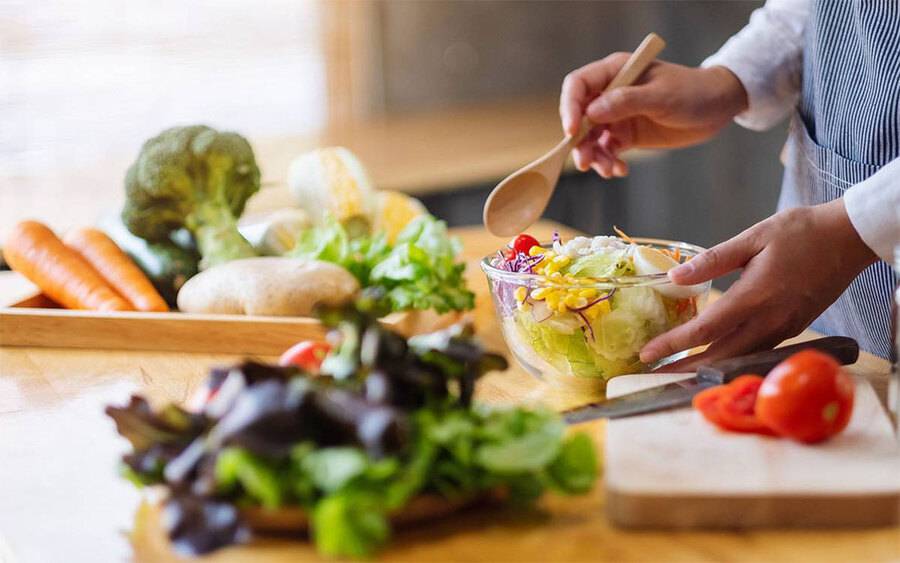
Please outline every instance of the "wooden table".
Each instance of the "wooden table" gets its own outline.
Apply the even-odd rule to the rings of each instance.
[[[141,495],[115,474],[116,460],[126,447],[101,409],[109,403],[124,403],[129,393],[137,390],[159,399],[183,401],[203,378],[209,366],[235,361],[235,357],[192,354],[65,350],[49,348],[0,348],[0,561],[115,561],[130,558],[141,561],[176,560],[163,544],[153,508],[141,504]],[[627,531],[612,528],[604,517],[604,496],[601,482],[592,494],[577,498],[545,497],[535,511],[523,512],[511,509],[477,512],[399,534],[381,558],[387,561],[747,561],[883,561],[900,559],[900,529],[805,531],[699,532]],[[543,402],[559,408],[585,400],[545,386],[516,366],[506,372],[488,375],[479,386],[478,399],[490,403]],[[467,249],[470,282],[477,291],[476,326],[489,348],[504,349],[482,274],[474,263],[502,243],[478,229],[457,230]],[[230,548],[216,553],[209,561],[248,561],[317,560],[314,551],[304,542],[265,538],[248,547]],[[859,363],[885,383],[887,363],[864,353]],[[599,421],[579,428],[590,433],[602,448],[604,423]],[[544,238],[555,227],[544,223],[534,230]]]

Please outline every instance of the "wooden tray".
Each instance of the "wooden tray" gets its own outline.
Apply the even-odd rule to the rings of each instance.
[[[36,294],[0,309],[0,346],[106,349],[166,351],[269,356],[278,355],[300,340],[324,338],[326,330],[315,318],[192,314],[184,313],[104,312],[61,309],[44,295]],[[384,318],[384,323],[407,336],[439,330],[463,319],[464,313],[439,314],[429,311],[416,311],[405,313],[396,313]]]

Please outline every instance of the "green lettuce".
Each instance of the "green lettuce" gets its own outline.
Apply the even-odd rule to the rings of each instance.
[[[402,455],[374,460],[361,449],[350,447],[315,448],[311,443],[298,444],[287,459],[266,458],[233,446],[220,451],[214,468],[218,493],[240,499],[243,503],[273,508],[297,504],[310,511],[313,537],[320,553],[334,557],[362,557],[370,555],[390,539],[389,514],[419,494],[436,493],[450,499],[467,499],[489,491],[506,490],[514,501],[530,502],[549,489],[565,494],[582,494],[592,489],[598,473],[598,460],[592,441],[586,434],[565,435],[565,426],[557,414],[547,411],[531,411],[520,408],[502,409],[461,409],[423,408],[413,418],[417,438],[411,450]]]
[[[466,310],[474,307],[474,294],[466,288],[463,273],[466,265],[457,261],[461,248],[459,241],[448,234],[446,224],[430,215],[424,215],[415,219],[400,232],[392,248],[382,233],[350,237],[344,227],[333,218],[329,218],[321,225],[308,229],[302,233],[291,255],[295,257],[332,262],[345,268],[353,274],[364,288],[376,288],[390,311],[419,310],[432,309],[440,313],[455,310]]]
[[[561,373],[582,377],[601,377],[606,379],[639,369],[642,365],[631,353],[631,343],[628,347],[629,355],[624,358],[615,357],[617,354],[605,355],[606,350],[618,350],[617,343],[593,342],[590,334],[579,328],[571,332],[562,331],[558,326],[549,321],[536,322],[530,312],[517,311],[514,317],[515,325],[523,342],[530,347],[537,356]],[[591,326],[596,336],[600,324],[608,314],[593,322]]]
[[[626,257],[627,250],[611,251],[578,257],[570,263],[564,272],[579,277],[604,278],[634,275],[633,262]]]

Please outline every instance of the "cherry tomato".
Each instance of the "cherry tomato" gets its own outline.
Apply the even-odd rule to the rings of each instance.
[[[754,433],[773,436],[774,432],[761,422],[755,414],[755,404],[758,391],[763,382],[763,376],[747,374],[736,378],[728,384],[711,388],[700,393],[694,398],[693,406],[700,411],[706,419],[725,430],[744,433]]]
[[[511,247],[516,254],[521,253],[527,255],[533,246],[540,246],[538,240],[531,236],[523,233],[517,236],[511,243]]]
[[[854,399],[854,383],[831,356],[815,350],[805,350],[795,354],[778,365],[769,373],[759,391],[755,406],[759,419],[778,434],[805,443],[820,442],[842,431],[847,425],[851,417]]]
[[[330,346],[327,343],[318,341],[301,341],[290,348],[281,355],[278,362],[279,366],[297,366],[304,370],[313,374],[318,374],[320,370],[322,362],[330,350]]]

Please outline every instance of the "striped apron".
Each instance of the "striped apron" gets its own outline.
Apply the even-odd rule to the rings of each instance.
[[[821,204],[841,197],[847,188],[864,180],[900,154],[900,0],[814,0],[806,29],[801,98],[791,124],[789,140],[784,153],[785,169],[779,208]],[[862,272],[839,298],[812,325],[813,329],[828,335],[847,335],[855,338],[864,350],[888,359],[891,349],[891,308],[893,292],[898,280],[889,264],[881,260]]]

